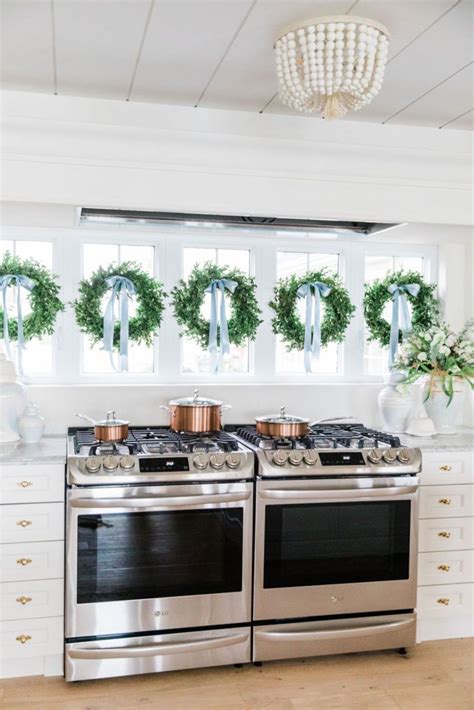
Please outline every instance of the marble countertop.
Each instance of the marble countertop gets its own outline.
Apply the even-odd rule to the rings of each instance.
[[[451,435],[435,435],[431,437],[417,437],[404,434],[399,435],[402,444],[409,447],[417,447],[426,452],[447,451],[474,451],[474,429],[465,427],[460,427],[458,433]]]
[[[0,466],[7,464],[15,464],[19,465],[32,464],[65,463],[66,459],[66,436],[44,436],[38,444],[29,445],[21,442],[14,448],[10,445],[0,445]]]

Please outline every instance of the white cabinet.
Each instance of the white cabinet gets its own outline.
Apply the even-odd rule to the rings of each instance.
[[[64,592],[64,464],[56,463],[50,465],[40,463],[24,465],[3,465],[0,481],[0,678],[41,674],[51,675],[62,674],[63,660],[64,618],[63,614]]]
[[[424,453],[421,477],[419,539],[418,590],[417,608],[418,616],[417,640],[421,641],[474,635],[474,477],[473,456],[471,452],[447,451],[443,453]]]

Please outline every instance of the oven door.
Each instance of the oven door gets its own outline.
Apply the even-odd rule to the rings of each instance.
[[[68,639],[148,631],[246,623],[251,618],[252,483],[224,483],[219,484],[130,487],[107,487],[69,490],[67,522],[66,635]]]
[[[257,486],[255,556],[255,620],[288,619],[367,612],[414,609],[416,602],[417,534],[417,497],[418,479],[411,477],[397,479],[267,480],[259,480]]]

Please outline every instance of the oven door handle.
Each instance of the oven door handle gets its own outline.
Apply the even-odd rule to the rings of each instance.
[[[166,497],[153,496],[137,498],[119,498],[115,499],[103,498],[79,498],[70,500],[70,506],[73,508],[78,508],[94,510],[116,508],[141,510],[162,507],[199,506],[210,504],[217,504],[243,501],[249,499],[251,495],[251,491],[247,491],[230,493],[176,496]]]
[[[261,639],[289,641],[317,641],[348,638],[360,636],[374,636],[384,633],[388,630],[393,631],[404,629],[414,624],[414,619],[406,619],[398,621],[385,623],[371,626],[365,626],[343,629],[334,629],[303,631],[259,631],[257,626],[256,633]]]
[[[231,646],[239,644],[249,640],[249,633],[241,633],[213,638],[182,642],[168,642],[125,647],[93,648],[73,648],[67,651],[69,657],[76,659],[87,659],[94,660],[128,658],[144,657],[192,652],[198,652]]]
[[[419,486],[407,486],[363,489],[359,488],[337,489],[330,490],[324,489],[269,489],[259,490],[259,497],[269,499],[286,499],[290,500],[301,499],[331,499],[337,501],[342,499],[353,498],[361,499],[365,498],[402,496],[416,493]]]

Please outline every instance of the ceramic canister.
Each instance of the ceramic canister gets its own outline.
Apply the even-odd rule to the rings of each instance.
[[[19,417],[25,408],[27,400],[26,388],[22,383],[18,381],[14,363],[6,358],[5,354],[0,354],[0,444],[8,444],[16,442],[20,439],[19,428]]]

